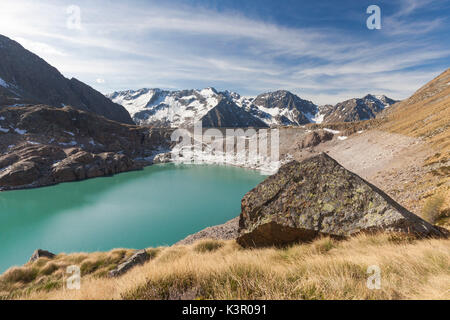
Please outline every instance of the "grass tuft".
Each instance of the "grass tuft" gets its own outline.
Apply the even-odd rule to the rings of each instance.
[[[445,200],[444,196],[440,194],[438,194],[433,196],[426,201],[422,210],[422,217],[429,222],[433,224],[435,224],[442,217],[441,208],[443,207]]]
[[[200,253],[213,252],[223,247],[223,243],[219,241],[215,240],[201,240],[203,241],[199,241],[194,247],[194,249],[195,251]]]

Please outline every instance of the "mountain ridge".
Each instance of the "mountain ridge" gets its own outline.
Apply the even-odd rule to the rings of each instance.
[[[105,117],[111,120],[129,124],[134,124],[127,110],[122,106],[112,102],[102,94],[91,87],[75,78],[67,79],[54,67],[49,64],[37,55],[26,49],[17,42],[0,34],[0,55],[2,58],[0,61],[0,106],[15,106],[31,104],[44,104],[56,107],[63,107],[66,105],[70,105],[80,110],[92,112]]]
[[[286,90],[280,90],[263,93],[255,97],[245,97],[233,91],[219,91],[212,87],[201,89],[175,90],[172,91],[156,88],[143,88],[136,90],[117,91],[105,95],[114,102],[122,105],[128,110],[136,123],[146,125],[169,127],[192,125],[193,120],[200,120],[224,98],[248,112],[247,118],[251,119],[250,116],[264,122],[266,126],[299,126],[311,123],[346,122],[366,120],[375,118],[377,114],[397,101],[382,95],[376,95],[368,94],[361,98],[353,98],[334,105],[317,105],[313,102],[302,98]],[[246,122],[253,122],[253,119]],[[245,126],[245,121],[241,124]]]

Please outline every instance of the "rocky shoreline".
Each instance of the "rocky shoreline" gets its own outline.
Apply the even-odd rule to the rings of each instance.
[[[153,157],[158,153],[170,149],[170,130],[154,129],[119,123],[91,113],[78,110],[70,107],[60,108],[55,108],[43,105],[5,108],[0,109],[0,191],[32,188],[51,185],[63,182],[76,181],[140,169],[152,163]]]

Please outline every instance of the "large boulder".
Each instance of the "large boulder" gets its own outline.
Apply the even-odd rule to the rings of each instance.
[[[110,277],[116,277],[122,275],[135,266],[143,264],[151,258],[151,256],[145,251],[147,250],[140,250],[136,252],[126,261],[118,266],[116,269],[110,271],[109,274]]]
[[[301,162],[293,161],[281,167],[278,173],[268,178],[244,196],[242,200],[242,210],[240,215],[238,243],[245,247],[255,246],[283,245],[295,242],[309,241],[320,235],[327,235],[335,237],[345,237],[364,232],[386,231],[408,233],[420,236],[443,236],[442,232],[433,226],[401,206],[379,189],[355,174],[347,170],[329,156],[324,153]]]

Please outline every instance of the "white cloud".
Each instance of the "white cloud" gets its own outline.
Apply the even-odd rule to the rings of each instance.
[[[145,9],[117,2],[106,6],[96,3],[85,2],[80,4],[83,27],[80,31],[67,29],[67,6],[59,2],[18,0],[2,0],[0,12],[0,33],[13,37],[29,49],[46,59],[68,77],[74,76],[104,90],[126,89],[147,86],[155,87],[188,88],[199,86],[216,86],[223,89],[240,88],[240,93],[253,95],[264,91],[284,88],[319,103],[334,103],[357,94],[362,95],[369,92],[390,94],[396,98],[404,98],[437,73],[436,68],[421,69],[417,67],[427,62],[448,57],[450,48],[427,42],[422,39],[404,39],[379,43],[334,29],[289,28],[259,20],[251,19],[235,13],[222,13],[198,9],[149,6]],[[420,35],[440,27],[443,20],[417,21],[417,31],[411,30],[405,19],[417,9],[429,4],[431,0],[405,0],[397,14],[384,20],[382,31],[391,36],[400,37],[412,32]],[[98,75],[108,78],[107,84]]]
[[[22,45],[22,46],[36,54],[41,55],[64,56],[68,55],[66,53],[48,44],[42,42],[38,42],[23,38],[24,37],[16,37],[12,39],[18,42]]]

